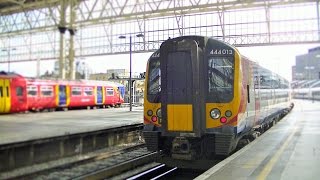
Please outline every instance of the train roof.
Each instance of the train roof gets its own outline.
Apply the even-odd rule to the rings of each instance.
[[[87,80],[68,80],[50,79],[44,79],[30,78],[26,78],[27,82],[29,82],[35,84],[44,84],[51,85],[59,83],[60,84],[64,84],[81,85],[87,85],[92,86],[101,85],[112,86],[116,86],[118,87],[125,86],[119,83],[117,84],[113,82],[109,81],[105,81]]]
[[[232,52],[236,52],[240,54],[242,58],[253,63],[255,71],[254,73],[257,74],[261,74],[259,75],[265,76],[265,80],[270,81],[280,80],[284,82],[288,83],[288,80],[276,73],[268,69],[261,66],[255,61],[247,57],[242,55],[236,47],[228,43],[212,37],[198,36],[182,36],[170,39],[163,42],[164,43],[170,41],[181,41],[185,39],[189,39],[197,41],[199,47],[207,49],[206,50],[206,54],[209,55],[221,55],[219,52],[221,51],[230,52],[227,50],[235,50],[230,53],[226,53],[226,55],[234,55],[234,53]],[[160,57],[160,51],[159,49],[153,53],[150,57],[149,60]],[[218,53],[217,54],[215,54],[216,49]]]
[[[10,72],[0,71],[0,78],[8,78],[6,79],[15,78],[25,78],[21,75],[13,72]]]
[[[170,38],[164,41],[161,45],[166,42],[171,41],[181,41],[187,39],[193,40],[197,42],[199,47],[204,48],[209,52],[206,53],[210,53],[211,50],[215,48],[224,49],[232,49],[238,52],[238,49],[234,46],[228,43],[212,37],[201,36],[195,35],[191,35],[193,36],[181,36],[173,38]],[[160,57],[160,49],[158,49],[151,55],[149,59],[158,58]]]
[[[83,85],[92,85],[90,86],[99,85],[113,86],[120,87],[124,87],[124,85],[122,84],[110,81],[105,81],[87,80],[70,80],[52,79],[44,79],[29,77],[25,77],[19,74],[10,72],[0,71],[0,78],[4,78],[8,79],[19,78],[24,79],[28,82],[27,83],[37,84],[48,85],[54,85],[58,83],[60,84],[64,84]]]
[[[228,48],[234,49],[234,50],[238,51],[236,47],[228,43],[221,40],[217,39],[213,37],[201,36],[195,35],[192,35],[188,36],[183,36],[172,38],[172,39],[170,38],[164,42],[169,41],[178,41],[186,39],[189,39],[194,40],[198,43],[199,47],[203,47],[210,48],[210,46],[214,46],[214,48],[220,48],[222,49],[227,47]]]

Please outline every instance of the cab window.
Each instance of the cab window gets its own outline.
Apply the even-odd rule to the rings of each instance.
[[[225,103],[229,102],[233,99],[234,79],[234,59],[230,57],[213,57],[208,59],[208,101],[210,102],[221,103]]]
[[[19,87],[16,87],[16,96],[23,96],[23,88],[21,86],[17,86]],[[8,92],[8,91],[7,90],[7,92]]]
[[[161,85],[161,79],[160,62],[160,58],[151,58],[149,62],[148,78],[147,83],[148,81],[147,92],[147,97],[149,102],[157,103],[160,101]]]

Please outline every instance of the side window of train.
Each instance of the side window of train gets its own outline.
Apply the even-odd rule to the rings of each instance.
[[[93,94],[93,88],[91,87],[85,87],[84,90],[84,95],[87,96],[92,96]]]
[[[19,97],[23,96],[23,88],[21,86],[17,86],[19,87],[16,87],[16,96],[21,96]]]
[[[72,87],[72,93],[71,91],[72,96],[80,96],[81,94],[81,87]]]
[[[106,88],[106,90],[107,94],[106,92],[107,96],[113,96],[114,95],[114,91],[113,88]]]
[[[37,96],[37,87],[35,86],[28,86],[27,89],[27,94],[29,97],[32,96]]]
[[[53,87],[51,86],[41,86],[40,88],[40,92],[41,96],[48,97],[52,97],[53,95]]]
[[[258,88],[259,82],[259,77],[258,76],[254,76],[254,88]]]
[[[265,79],[267,78],[263,75],[262,74],[259,78],[260,84],[260,89],[270,89],[272,84],[272,82],[268,80]]]

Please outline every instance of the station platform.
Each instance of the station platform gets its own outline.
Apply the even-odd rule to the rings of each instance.
[[[98,109],[92,110],[77,110],[63,111],[39,113],[17,114],[0,115],[0,145],[28,141],[43,138],[47,138],[71,134],[81,133],[90,131],[94,131],[122,126],[135,124],[143,122],[143,107],[134,107],[131,113],[128,106],[121,108]]]
[[[196,178],[197,180],[208,179],[222,180],[245,179],[256,179],[260,180],[265,179],[271,180],[278,179],[283,179],[287,180],[298,179],[308,180],[319,179],[320,175],[320,101],[315,102],[309,101],[297,101],[299,100],[295,101],[294,100],[295,106],[291,112],[274,126],[254,141]]]

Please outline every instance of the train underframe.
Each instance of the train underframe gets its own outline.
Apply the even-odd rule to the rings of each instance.
[[[237,141],[234,135],[230,134],[206,134],[201,137],[190,137],[178,136],[180,137],[161,136],[161,133],[157,131],[144,131],[144,136],[147,146],[148,150],[157,151],[162,150],[162,152],[165,156],[169,156],[173,158],[173,159],[188,160],[209,159],[213,159],[217,156],[228,156],[231,151],[235,149]]]

